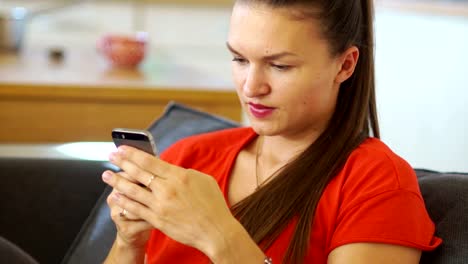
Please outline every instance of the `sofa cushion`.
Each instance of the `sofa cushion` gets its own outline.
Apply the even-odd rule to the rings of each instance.
[[[436,236],[443,238],[443,244],[435,250],[431,252],[424,252],[420,263],[429,264],[445,264],[468,263],[468,230],[467,226],[468,222],[468,174],[458,173],[442,173],[428,170],[416,169],[417,174],[420,187],[428,212],[436,226]]]
[[[163,151],[169,146],[178,140],[191,135],[239,126],[239,124],[230,120],[200,111],[191,108],[171,101],[167,106],[165,111],[160,118],[155,121],[148,129],[152,134],[155,139],[159,153]],[[90,263],[102,263],[111,247],[115,237],[116,231],[115,226],[110,217],[110,211],[107,205],[106,200],[111,191],[111,187],[107,187],[91,212],[86,222],[70,248],[62,262],[67,264]]]

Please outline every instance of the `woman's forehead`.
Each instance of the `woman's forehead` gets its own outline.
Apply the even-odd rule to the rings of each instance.
[[[322,45],[323,41],[319,33],[319,22],[313,19],[304,19],[300,20],[292,18],[284,8],[273,8],[263,5],[236,4],[233,10],[232,14],[228,41],[231,46],[237,49],[251,49],[256,50],[260,49],[275,52],[279,48],[282,52],[284,49],[291,50],[295,50],[300,54],[302,49],[313,47],[316,44]]]

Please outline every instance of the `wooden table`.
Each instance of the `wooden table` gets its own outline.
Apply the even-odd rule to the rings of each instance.
[[[47,54],[52,46],[43,40],[47,37],[33,28],[29,38],[21,54],[0,54],[0,143],[47,143],[77,141],[111,141],[110,132],[113,127],[145,128],[160,115],[169,101],[177,101],[199,109],[240,121],[242,116],[239,102],[230,78],[229,61],[219,48],[214,49],[209,45],[158,45],[157,41],[153,42],[146,59],[138,69],[130,70],[112,68],[101,54],[97,52],[92,38],[88,38],[87,43],[77,41],[61,45],[66,55],[62,61],[51,60]],[[183,56],[193,63],[178,59],[177,56]],[[52,32],[50,38],[61,36]],[[191,59],[191,57],[204,58],[207,60]]]
[[[179,67],[172,65],[172,69],[156,68],[154,72],[152,67],[143,67],[139,70],[120,70],[105,66],[105,62],[90,51],[66,51],[66,59],[62,62],[54,62],[47,59],[47,49],[28,50],[20,57],[8,56],[0,56],[0,142],[55,142],[78,141],[105,141],[110,139],[110,130],[115,127],[145,128],[161,114],[166,104],[172,100],[236,120],[240,120],[241,112],[236,93],[228,84],[205,75],[194,69]]]

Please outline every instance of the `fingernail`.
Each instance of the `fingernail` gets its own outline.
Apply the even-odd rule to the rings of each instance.
[[[112,177],[112,173],[111,173],[107,171],[105,173],[104,171],[102,178],[103,176],[103,180],[107,182],[108,180],[109,182]]]

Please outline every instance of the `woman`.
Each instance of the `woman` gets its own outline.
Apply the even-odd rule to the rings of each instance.
[[[103,174],[103,180],[115,189],[107,200],[119,232],[106,262],[113,263],[226,263],[418,263],[422,250],[432,250],[442,242],[434,235],[434,225],[427,215],[414,172],[409,165],[378,140],[379,132],[375,104],[373,52],[372,0],[318,0],[314,1],[238,0],[233,9],[227,45],[233,56],[233,76],[241,103],[248,115],[251,127],[227,130],[193,137],[178,142],[163,154],[161,160],[129,147],[122,147],[110,156],[110,160],[125,172],[117,174],[108,171]],[[138,187],[138,183],[144,184],[147,188]]]

